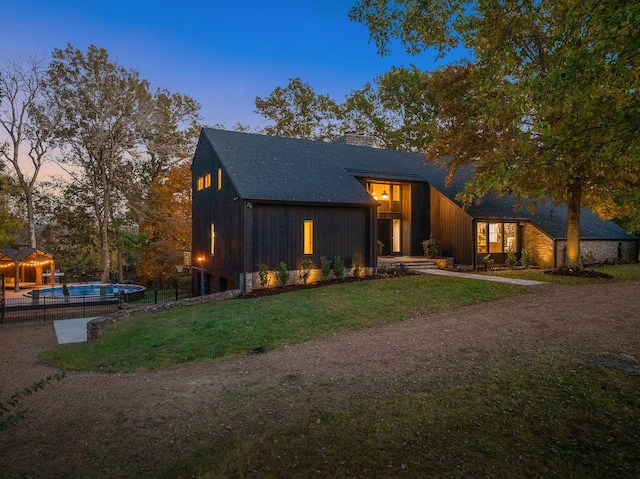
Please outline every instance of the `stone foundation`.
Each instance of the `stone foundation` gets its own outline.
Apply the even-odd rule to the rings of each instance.
[[[241,284],[243,280],[246,287],[246,293],[249,293],[255,289],[263,289],[260,283],[260,277],[258,272],[251,272],[240,278]],[[299,277],[300,271],[298,270],[289,270],[289,279],[286,285],[298,285],[303,284],[303,280]],[[311,269],[307,283],[315,283],[321,281],[321,269]],[[269,271],[268,276],[269,280],[266,288],[272,288],[280,286],[277,280],[277,271]],[[360,275],[362,277],[374,275],[374,268],[370,267],[362,267]],[[344,277],[353,277],[353,275],[349,268],[345,267],[345,272]],[[329,280],[336,279],[332,269]]]

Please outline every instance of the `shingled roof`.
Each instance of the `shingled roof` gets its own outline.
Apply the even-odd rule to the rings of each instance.
[[[378,204],[356,179],[361,178],[395,181],[411,181],[426,182],[460,206],[455,195],[463,189],[469,171],[464,171],[447,187],[445,180],[449,170],[431,162],[425,162],[425,154],[380,149],[362,146],[254,134],[206,128],[201,131],[213,148],[239,194],[244,200],[357,205],[373,205]],[[558,239],[566,237],[567,205],[554,206],[551,202],[542,203],[533,213],[525,209],[516,211],[514,198],[487,195],[480,204],[465,209],[472,217],[482,219],[505,219],[528,220],[552,237]],[[601,219],[586,207],[581,211],[581,238],[586,239],[638,239],[614,223]]]

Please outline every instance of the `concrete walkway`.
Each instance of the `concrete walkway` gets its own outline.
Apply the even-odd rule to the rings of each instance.
[[[427,274],[443,276],[458,277],[462,278],[497,282],[513,284],[524,286],[531,286],[547,284],[546,282],[531,280],[511,278],[478,274],[466,273],[435,269],[425,270],[421,271],[421,274]]]
[[[87,325],[88,321],[95,318],[91,317],[89,318],[85,318],[61,320],[54,320],[53,323],[57,338],[59,344],[64,344],[82,342],[87,342]]]

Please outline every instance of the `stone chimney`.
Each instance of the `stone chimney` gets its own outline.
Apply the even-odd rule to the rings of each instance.
[[[346,132],[343,136],[335,140],[335,143],[340,143],[344,144],[360,146],[364,146],[376,148],[378,147],[376,138],[361,132],[349,131],[351,132]]]

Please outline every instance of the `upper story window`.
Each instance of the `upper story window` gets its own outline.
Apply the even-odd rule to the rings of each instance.
[[[197,178],[197,190],[199,191],[203,189],[204,189],[204,177],[202,176]]]
[[[217,188],[219,191],[222,187],[222,169],[220,168],[218,168],[217,173]]]
[[[204,188],[207,188],[211,186],[211,174],[209,173],[204,176]]]
[[[305,255],[309,255],[313,254],[313,220],[304,220],[303,237],[303,249]]]
[[[208,188],[211,186],[211,174],[209,173],[202,176],[198,177],[197,182],[197,190],[199,191],[203,189]]]
[[[378,208],[378,212],[397,213],[401,213],[401,200],[402,202],[401,193],[402,189],[400,184],[384,183],[377,183],[369,182],[367,185],[367,189],[371,196],[380,203],[380,207]]]

